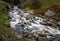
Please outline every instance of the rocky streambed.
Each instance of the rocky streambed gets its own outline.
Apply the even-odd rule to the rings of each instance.
[[[15,31],[20,35],[24,35],[26,37],[31,37],[29,38],[34,37],[39,37],[41,34],[41,36],[45,36],[47,39],[55,37],[56,38],[55,36],[57,36],[57,34],[59,38],[60,36],[59,37],[60,34],[59,26],[53,27],[55,26],[48,25],[50,24],[52,20],[50,20],[48,21],[47,19],[39,17],[35,15],[30,14],[24,10],[21,9],[16,6],[14,6],[14,7],[9,13],[10,20],[9,18],[10,22],[10,24],[11,28]],[[56,23],[60,25],[60,22]],[[43,40],[43,39],[42,38],[42,40]],[[59,39],[58,38],[58,40],[59,40]]]

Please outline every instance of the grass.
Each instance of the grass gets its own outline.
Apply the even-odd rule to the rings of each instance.
[[[23,41],[36,41],[34,39],[30,39],[24,38]]]
[[[40,1],[42,4],[41,9],[45,9],[47,7],[51,5],[60,5],[60,0],[40,0]]]
[[[13,40],[18,41],[20,40],[17,39],[17,35],[9,26],[7,27],[6,25],[9,25],[8,14],[3,11],[2,9],[7,5],[8,5],[10,4],[0,0],[0,35],[3,35],[4,37],[4,39],[0,39],[0,41],[15,41]]]
[[[41,3],[42,4],[40,8],[42,10],[46,9],[48,6],[55,5],[60,5],[60,0],[39,0]],[[31,8],[27,9],[28,10]],[[28,8],[28,7],[27,6],[27,8]]]

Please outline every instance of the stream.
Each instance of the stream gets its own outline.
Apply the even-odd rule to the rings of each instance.
[[[30,33],[36,33],[36,35],[41,34],[46,34],[47,35],[52,34],[53,35],[60,34],[60,30],[56,28],[55,28],[52,26],[50,26],[46,23],[43,22],[46,21],[47,19],[42,18],[35,15],[33,15],[29,13],[24,10],[21,9],[16,6],[14,6],[14,7],[10,12],[9,10],[9,15],[10,19],[8,20],[10,20],[10,24],[11,28],[19,34],[22,34],[23,32]],[[44,23],[43,25],[42,22],[43,23]],[[45,26],[44,24],[45,24],[46,24]]]

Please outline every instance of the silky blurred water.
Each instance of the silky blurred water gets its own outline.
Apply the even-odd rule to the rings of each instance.
[[[52,26],[40,24],[45,20],[46,22],[46,19],[40,17],[30,14],[29,13],[24,11],[25,10],[20,9],[16,6],[13,7],[15,8],[11,9],[13,10],[9,12],[9,16],[11,19],[10,18],[10,23],[11,29],[12,27],[14,31],[15,30],[18,34],[19,32],[19,34],[23,32],[34,33],[40,33],[41,35],[41,31],[43,34],[43,32],[47,31],[49,32],[45,34],[48,34],[49,33],[53,35],[60,34],[60,31],[59,30],[52,27]]]

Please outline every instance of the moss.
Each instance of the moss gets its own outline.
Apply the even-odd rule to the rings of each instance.
[[[8,15],[7,13],[4,13],[2,9],[10,3],[7,3],[3,1],[0,0],[0,34],[3,35],[4,35],[4,39],[1,39],[0,41],[19,41],[17,37],[17,34],[10,28],[9,27],[9,26],[8,27],[5,25],[10,25],[9,24]]]
[[[25,38],[21,41],[35,41],[35,39],[31,39]]]

